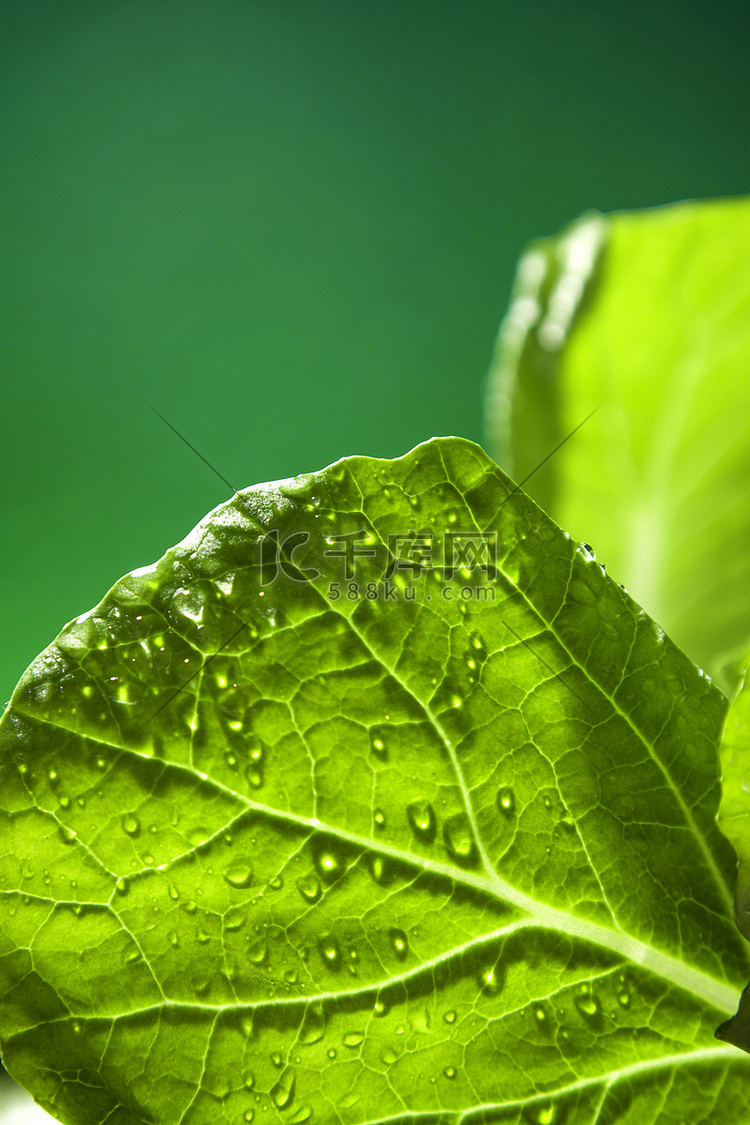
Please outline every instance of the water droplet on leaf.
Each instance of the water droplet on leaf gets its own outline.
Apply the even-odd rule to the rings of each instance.
[[[389,937],[392,949],[397,959],[401,961],[405,960],[408,955],[408,939],[406,934],[403,930],[392,928],[389,931]]]
[[[252,869],[249,864],[243,863],[234,863],[224,870],[223,875],[226,882],[232,887],[238,889],[243,889],[249,887],[252,882]]]
[[[497,800],[498,806],[500,810],[505,816],[509,817],[513,815],[515,811],[515,797],[512,789],[505,787],[499,790]]]
[[[294,1097],[295,1081],[295,1075],[291,1072],[286,1072],[271,1089],[271,1097],[273,1102],[277,1109],[282,1110],[287,1108],[292,1102]]]
[[[477,851],[470,823],[467,816],[462,812],[449,818],[446,822],[443,829],[444,840],[448,850],[457,862],[464,865],[472,862],[476,859]]]
[[[321,883],[315,875],[302,876],[296,880],[296,886],[302,896],[307,902],[312,903],[317,902],[321,895]]]
[[[127,813],[121,817],[121,827],[124,832],[131,837],[136,838],[140,833],[140,820],[134,813]]]
[[[434,810],[429,803],[416,802],[407,805],[407,816],[412,829],[418,838],[431,842],[435,837],[437,824]]]
[[[340,969],[341,965],[341,952],[339,943],[335,936],[329,935],[319,941],[319,949],[324,965],[333,971]]]

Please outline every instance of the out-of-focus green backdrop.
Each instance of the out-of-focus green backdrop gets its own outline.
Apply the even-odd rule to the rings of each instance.
[[[317,468],[351,452],[393,457],[437,433],[482,439],[482,386],[519,251],[530,237],[551,232],[583,210],[651,206],[681,198],[738,194],[750,190],[750,33],[745,3],[555,2],[347,0],[4,0],[0,52],[0,350],[1,406],[0,703],[26,666],[68,619],[89,608],[123,572],[156,559],[227,495],[227,489],[152,413],[149,403],[166,415],[237,487]]]

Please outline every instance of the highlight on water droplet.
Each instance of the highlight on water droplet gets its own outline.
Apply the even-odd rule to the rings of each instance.
[[[443,1070],[443,1075],[447,1078],[451,1080],[456,1077],[457,1071],[454,1066],[446,1066]]]
[[[342,961],[340,945],[337,939],[334,935],[328,935],[320,939],[318,945],[321,957],[326,967],[333,971],[340,970]]]
[[[345,1033],[342,1039],[343,1045],[350,1049],[354,1049],[360,1046],[363,1042],[365,1038],[365,1034],[364,1030],[353,1030]]]
[[[515,796],[512,789],[508,787],[504,787],[499,790],[497,797],[497,802],[499,810],[507,817],[513,816],[515,810]]]
[[[255,1112],[253,1108],[249,1108],[244,1111],[243,1116],[243,1121],[250,1125],[254,1118]]]
[[[459,813],[448,818],[444,825],[443,832],[444,841],[449,852],[457,862],[463,865],[471,864],[477,857],[477,849],[470,823],[465,813]]]
[[[245,889],[251,885],[253,874],[251,866],[247,863],[239,862],[235,862],[224,869],[223,876],[226,882],[232,887],[238,889]]]
[[[286,1071],[272,1088],[270,1092],[272,1100],[277,1109],[282,1110],[287,1108],[292,1102],[294,1097],[295,1083],[295,1074],[291,1071]]]
[[[456,1010],[450,1009],[444,1013],[443,1017],[443,1021],[450,1025],[454,1023],[457,1017]]]
[[[300,877],[296,880],[296,887],[304,899],[309,903],[314,903],[318,901],[321,895],[321,884],[319,879],[313,874]]]
[[[431,804],[424,802],[413,802],[407,806],[407,817],[414,834],[419,838],[431,843],[436,836],[437,822],[436,817]]]
[[[502,967],[499,962],[495,964],[487,966],[479,975],[479,987],[484,994],[491,996],[497,995],[501,991],[503,983]]]
[[[127,893],[129,889],[129,885],[127,879],[121,877],[116,881],[115,885],[115,889],[118,894],[123,895]]]
[[[121,818],[121,828],[127,835],[133,838],[137,837],[140,833],[141,825],[138,817],[133,812],[124,814]]]
[[[599,1002],[587,986],[583,986],[574,1000],[575,1006],[581,1014],[590,1019],[598,1015],[600,1010]]]
[[[307,1105],[303,1105],[296,1109],[295,1111],[289,1119],[289,1125],[304,1125],[304,1123],[310,1120],[313,1114],[312,1106]]]
[[[402,930],[395,928],[391,928],[388,933],[392,951],[398,960],[402,961],[406,959],[409,951],[407,934]]]
[[[332,849],[325,849],[318,854],[315,861],[316,869],[321,877],[327,882],[333,882],[339,878],[344,874],[345,866],[341,857]]]
[[[385,881],[387,872],[385,861],[381,855],[373,854],[370,858],[369,866],[372,877],[376,882],[381,883]]]
[[[377,1018],[383,1018],[390,1012],[391,1008],[388,1000],[381,996],[378,996],[373,1007],[373,1015]]]
[[[371,749],[374,754],[378,757],[385,760],[388,756],[387,745],[383,732],[380,728],[374,728],[371,732],[370,739]]]
[[[530,1107],[530,1114],[528,1118],[534,1125],[555,1125],[559,1120],[559,1116],[558,1107],[553,1103],[545,1103],[544,1105],[536,1107]]]
[[[386,827],[386,820],[384,812],[380,808],[376,808],[373,815],[375,827],[382,830]]]
[[[324,1011],[321,1004],[314,1004],[307,1009],[300,1030],[298,1040],[301,1045],[308,1046],[320,1041],[324,1037],[326,1023]]]
[[[270,1058],[272,1063],[275,1068],[280,1069],[283,1064],[283,1058],[280,1052],[276,1051],[271,1053]]]

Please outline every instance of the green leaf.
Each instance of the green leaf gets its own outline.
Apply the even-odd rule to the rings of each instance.
[[[8,1070],[60,1119],[80,1125],[213,1125],[217,1122],[356,1123],[405,1119],[562,1123],[748,1120],[750,1059],[713,1037],[750,973],[749,953],[731,918],[734,853],[716,828],[718,738],[726,700],[615,583],[474,445],[459,439],[439,439],[393,462],[353,457],[309,477],[247,489],[217,509],[161,561],[121,580],[98,607],[70,624],[25,674],[0,725],[0,1037]]]
[[[727,687],[730,658],[750,632],[750,342],[750,199],[737,199],[675,205],[654,210],[586,216],[559,236],[533,244],[520,262],[513,302],[502,328],[490,381],[488,404],[488,443],[502,465],[519,481],[594,409],[596,413],[527,484],[530,492],[570,534],[594,544],[599,558],[688,654]]]
[[[750,940],[750,680],[747,675],[750,661],[746,660],[744,673],[735,696],[728,710],[722,732],[720,748],[721,774],[721,796],[718,823],[722,831],[732,843],[737,853],[739,862],[735,906],[735,919],[740,932]],[[719,1037],[750,1052],[750,984],[743,993],[738,1014],[722,1026],[717,1033]]]

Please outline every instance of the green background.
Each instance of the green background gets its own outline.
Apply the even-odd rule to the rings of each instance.
[[[681,198],[744,193],[750,188],[749,24],[745,4],[470,2],[299,2],[6,0],[1,9],[0,120],[2,551],[0,557],[0,694],[5,701],[25,666],[70,618],[92,606],[122,573],[154,560],[227,495],[227,488],[154,417],[150,403],[167,416],[237,487],[318,468],[349,452],[393,456],[438,433],[482,439],[482,386],[519,251],[531,236],[552,232],[583,210],[651,206]]]

